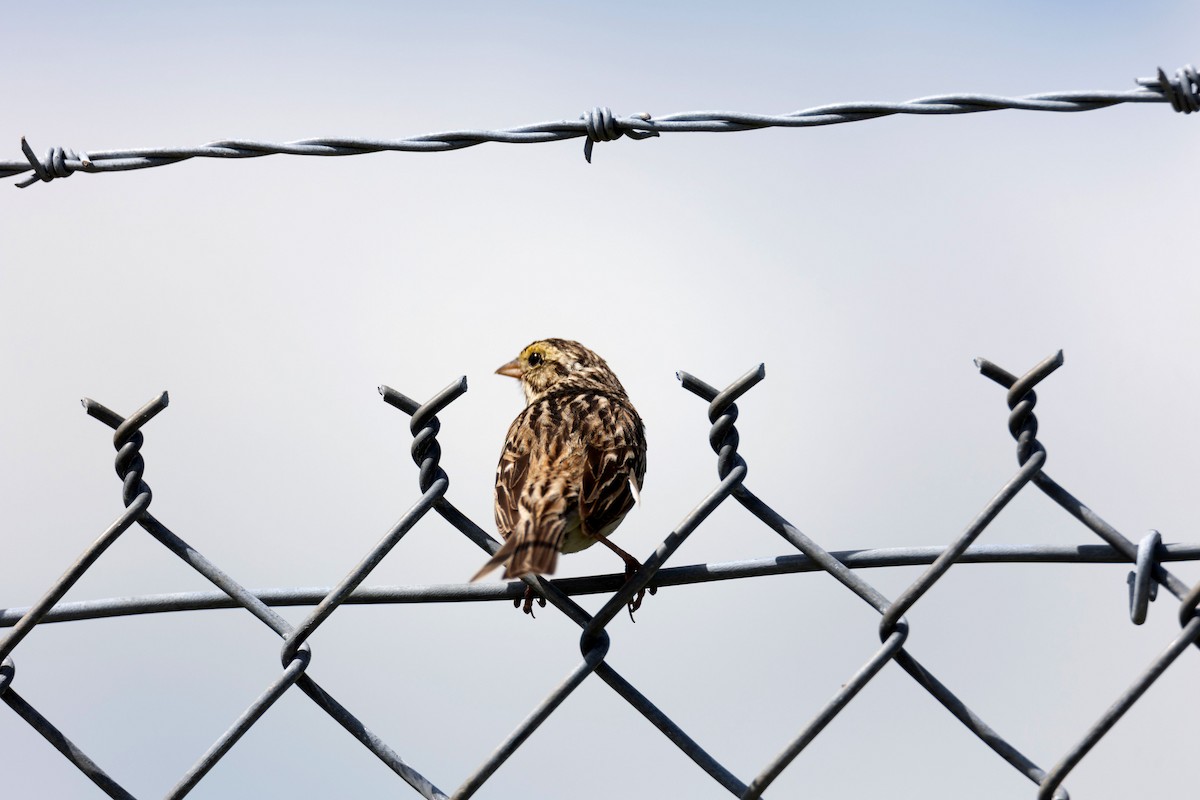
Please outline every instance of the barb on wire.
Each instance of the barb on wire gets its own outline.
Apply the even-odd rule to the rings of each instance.
[[[1189,64],[1177,70],[1174,76],[1167,76],[1161,68],[1157,69],[1157,79],[1139,79],[1137,83],[1147,88],[1156,88],[1161,91],[1176,112],[1189,114],[1200,110],[1200,75],[1193,65]]]
[[[601,106],[584,113],[577,119],[551,121],[495,130],[454,130],[395,139],[341,137],[308,139],[279,143],[240,139],[221,140],[194,147],[142,148],[79,152],[55,146],[39,159],[23,137],[21,143],[24,160],[0,161],[0,179],[33,171],[30,177],[16,184],[20,188],[69,176],[77,171],[93,173],[135,170],[176,163],[193,158],[242,159],[277,154],[320,156],[345,156],[381,152],[442,152],[480,145],[486,142],[520,144],[560,141],[585,137],[584,156],[590,164],[593,145],[625,136],[637,140],[678,132],[733,132],[775,127],[800,128],[853,122],[899,114],[934,115],[974,113],[1006,109],[1059,112],[1089,111],[1124,103],[1169,103],[1174,110],[1185,114],[1200,110],[1200,85],[1195,68],[1188,64],[1170,77],[1160,68],[1156,77],[1135,79],[1139,89],[1123,91],[1066,91],[1011,97],[967,93],[930,96],[903,102],[856,102],[825,105],[782,114],[762,114],[720,111],[683,112],[654,117],[645,112],[622,117]]]

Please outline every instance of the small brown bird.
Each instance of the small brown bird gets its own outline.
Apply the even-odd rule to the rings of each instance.
[[[495,488],[495,520],[505,543],[471,580],[477,580],[503,563],[505,579],[554,573],[559,553],[574,553],[601,542],[625,561],[627,579],[641,566],[635,558],[607,540],[640,497],[647,452],[643,423],[618,379],[601,357],[577,342],[563,339],[544,339],[530,344],[512,361],[498,368],[496,373],[520,379],[528,406],[511,423],[497,469]],[[523,611],[532,613],[533,591],[527,588]],[[629,603],[631,613],[640,606],[644,592]]]

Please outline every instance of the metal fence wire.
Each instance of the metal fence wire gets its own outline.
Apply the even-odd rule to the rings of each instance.
[[[34,173],[16,186],[21,187],[67,177],[78,171],[93,173],[134,170],[168,165],[195,158],[245,159],[277,154],[316,156],[344,156],[383,152],[444,152],[488,143],[532,144],[585,137],[584,156],[590,164],[594,143],[614,141],[623,136],[639,141],[666,133],[693,132],[735,132],[775,127],[803,128],[866,120],[895,115],[953,115],[1010,109],[1033,111],[1066,112],[1089,111],[1126,103],[1167,103],[1177,112],[1189,114],[1200,110],[1200,73],[1190,64],[1169,75],[1160,68],[1155,77],[1136,79],[1138,90],[1065,91],[1010,97],[971,93],[930,96],[903,102],[855,102],[819,106],[784,114],[766,114],[720,111],[683,112],[655,117],[645,112],[623,117],[602,106],[586,111],[577,119],[543,122],[498,130],[455,130],[396,139],[362,138],[318,138],[279,143],[250,140],[222,140],[194,147],[143,148],[80,152],[56,146],[39,159],[23,137],[20,144],[25,160],[0,161],[0,179],[30,172]]]
[[[675,527],[627,583],[618,575],[551,581],[529,576],[523,582],[581,627],[580,662],[449,795],[383,741],[307,673],[311,654],[308,639],[339,607],[346,603],[484,601],[521,598],[526,587],[520,582],[358,590],[369,574],[419,521],[433,510],[490,555],[500,544],[455,507],[446,496],[449,480],[440,462],[438,413],[467,391],[463,377],[422,404],[386,386],[379,387],[384,401],[409,415],[420,497],[334,589],[324,592],[283,589],[253,594],[171,531],[150,512],[152,493],[144,478],[143,427],[168,406],[165,392],[126,418],[92,400],[83,401],[88,414],[115,430],[113,438],[125,509],[33,607],[0,613],[0,625],[13,628],[0,645],[0,698],[112,799],[134,797],[13,688],[17,672],[12,651],[40,623],[181,610],[242,607],[282,638],[281,672],[166,794],[167,798],[183,798],[269,709],[295,685],[424,798],[471,798],[577,687],[594,674],[631,705],[717,783],[739,798],[759,798],[788,766],[890,661],[897,664],[998,756],[1036,785],[1038,798],[1068,798],[1063,779],[1189,645],[1200,645],[1200,583],[1190,588],[1165,568],[1165,562],[1200,559],[1200,544],[1163,544],[1155,531],[1135,544],[1045,474],[1046,450],[1038,440],[1034,388],[1063,364],[1061,350],[1018,378],[986,359],[975,362],[983,375],[1007,389],[1008,427],[1017,444],[1018,469],[948,546],[831,553],[811,539],[746,486],[747,464],[738,453],[737,400],[766,377],[762,364],[720,390],[685,372],[677,374],[684,388],[707,402],[711,445],[717,457],[718,482]],[[880,645],[778,753],[747,780],[730,771],[605,660],[610,643],[608,624],[642,589],[776,574],[825,571],[878,612]],[[984,721],[905,647],[909,629],[905,614],[955,563],[1021,561],[1088,563],[1130,562],[1130,615],[1140,625],[1159,585],[1178,599],[1181,631],[1054,765],[1045,770]],[[216,591],[59,604],[60,599],[118,537],[135,524],[209,580]],[[718,506],[731,498],[799,552],[769,560],[663,568],[674,552]],[[1104,542],[1076,547],[973,545],[1016,494],[1033,484]],[[928,564],[927,569],[894,600],[884,596],[854,570],[862,567]],[[592,616],[572,600],[572,595],[612,591],[610,599]],[[316,605],[294,628],[271,608],[276,605]]]

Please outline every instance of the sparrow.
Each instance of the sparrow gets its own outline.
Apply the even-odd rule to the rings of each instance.
[[[555,571],[559,554],[579,552],[599,542],[625,560],[627,580],[642,566],[638,561],[608,539],[639,499],[646,467],[647,447],[643,423],[618,379],[602,358],[576,341],[553,338],[536,341],[524,348],[516,358],[497,369],[495,373],[519,379],[527,405],[510,425],[496,471],[494,506],[496,525],[505,542],[471,579],[476,581],[503,564],[505,580],[534,574],[549,575]],[[532,615],[533,590],[526,588],[524,612]],[[641,605],[644,590],[629,602],[630,616]]]

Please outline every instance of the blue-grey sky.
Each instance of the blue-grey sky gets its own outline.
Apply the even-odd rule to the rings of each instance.
[[[0,191],[0,361],[8,384],[0,421],[0,500],[5,510],[0,607],[30,605],[121,509],[110,434],[77,405],[87,395],[127,414],[165,388],[172,406],[147,427],[144,452],[157,517],[247,587],[335,585],[419,495],[405,416],[379,401],[381,382],[422,400],[465,373],[471,390],[441,415],[451,500],[490,531],[494,463],[521,392],[493,370],[536,337],[575,337],[608,358],[646,421],[651,451],[642,505],[616,533],[621,546],[644,558],[717,481],[704,404],[678,387],[679,368],[721,386],[763,361],[769,377],[738,405],[748,486],[828,550],[948,544],[1016,468],[1003,392],[974,371],[976,355],[1020,372],[1062,347],[1067,364],[1038,390],[1047,471],[1133,540],[1157,527],[1168,542],[1198,542],[1192,496],[1200,459],[1195,348],[1200,283],[1189,247],[1198,122],[1154,104],[1075,114],[1004,112],[954,117],[898,117],[816,129],[680,135],[598,144],[589,166],[578,142],[326,159],[207,160]],[[600,104],[622,114],[720,109],[774,113],[841,101],[894,101],[954,91],[1017,95],[1058,90],[1134,88],[1133,78],[1194,61],[1200,11],[1188,3],[547,4],[105,4],[66,3],[5,41],[0,159],[18,159],[21,134],[39,150],[192,145],[223,138],[390,137],[569,118]],[[667,589],[612,625],[610,663],[744,781],[754,776],[876,650],[877,615],[828,576],[815,574]],[[1178,631],[1175,601],[1163,594],[1143,627],[1129,624],[1124,566],[956,566],[910,612],[909,649],[986,721],[1043,768],[1051,768]],[[137,797],[160,797],[279,672],[277,637],[242,611],[41,625],[17,648],[15,688]],[[312,674],[421,773],[451,792],[578,662],[578,628],[548,608],[534,622],[505,604],[341,608],[313,637]],[[782,775],[769,797],[1035,797],[1036,788],[977,740],[895,665],[889,665]],[[727,794],[597,678],[586,681],[485,786],[479,798],[723,797]],[[417,796],[298,691],[288,692],[192,793],[195,798]],[[1076,799],[1179,793],[1193,784],[1196,655],[1186,652],[1067,780]],[[139,530],[129,531],[81,580],[67,600],[208,588],[206,582]],[[100,793],[16,715],[0,711],[0,779],[5,797],[95,798]],[[368,578],[367,585],[462,582],[482,563],[482,552],[438,518],[427,518]],[[671,564],[740,560],[792,553],[780,538],[729,503],[684,543]],[[1092,544],[1100,540],[1031,489],[989,526],[981,543]],[[597,548],[559,562],[566,577],[619,570],[612,554]],[[864,574],[892,598],[920,573],[908,567]],[[1200,567],[1172,568],[1193,583]]]

